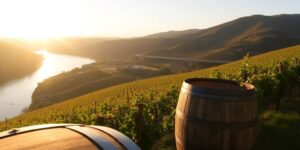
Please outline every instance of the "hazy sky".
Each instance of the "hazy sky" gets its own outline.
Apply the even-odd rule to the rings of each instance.
[[[209,27],[244,16],[256,14],[272,15],[277,14],[283,14],[300,13],[300,0],[0,0],[0,36],[20,37],[31,38],[40,38],[60,36],[93,36],[128,37],[139,36],[157,32],[172,30],[181,30],[193,28],[199,28],[201,29]]]

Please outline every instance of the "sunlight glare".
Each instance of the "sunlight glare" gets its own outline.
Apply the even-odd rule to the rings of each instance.
[[[47,40],[53,38],[58,38],[66,36],[71,36],[76,35],[78,30],[82,26],[78,19],[83,18],[85,14],[80,11],[82,9],[79,2],[65,1],[51,0],[29,0],[23,1],[12,0],[8,1],[1,1],[0,12],[0,18],[2,18],[1,27],[1,36],[16,38],[20,38],[28,40]],[[84,22],[84,20],[81,21]]]
[[[35,52],[35,53],[41,55],[45,58],[45,57],[49,56],[49,52],[46,50],[38,50],[36,51]]]
[[[57,73],[55,68],[57,63],[55,59],[56,58],[51,55],[53,54],[51,54],[46,50],[39,50],[35,52],[36,54],[44,56],[42,57],[44,58],[42,67],[37,71],[37,75],[38,81],[39,82],[43,81],[44,79],[53,75]]]

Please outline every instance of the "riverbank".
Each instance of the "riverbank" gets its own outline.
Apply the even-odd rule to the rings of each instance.
[[[0,61],[0,77],[1,75],[0,82],[0,86],[10,81],[32,74],[42,66],[43,58],[42,56],[29,52],[25,50],[10,50],[4,51],[6,50],[1,50]]]
[[[30,111],[50,105],[72,98],[86,94],[97,90],[107,88],[119,84],[132,81],[163,75],[170,74],[172,73],[169,69],[163,66],[154,66],[156,65],[148,66],[134,63],[126,62],[102,62],[98,63],[89,64],[85,65],[80,68],[76,68],[70,71],[62,73],[44,80],[35,89],[32,95],[32,102],[29,108],[29,112]]]
[[[39,69],[30,74],[9,82],[0,86],[0,120],[5,120],[6,118],[10,118],[20,114],[24,109],[30,105],[32,101],[31,98],[33,92],[37,85],[45,79],[58,74],[62,72],[71,70],[77,67],[81,67],[82,65],[87,64],[94,62],[93,60],[81,57],[70,56],[66,55],[58,54],[53,54],[46,51],[40,51],[38,56],[44,58]]]

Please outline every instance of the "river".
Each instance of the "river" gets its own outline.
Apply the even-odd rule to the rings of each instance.
[[[37,86],[39,82],[41,82],[45,79],[58,74],[64,71],[68,71],[81,66],[85,64],[93,63],[95,61],[90,59],[82,57],[51,53],[44,50],[35,51],[38,55],[42,55],[44,58],[42,66],[38,70],[32,74],[25,77],[8,82],[0,87],[0,121],[6,118],[10,118],[16,116],[20,114],[24,108],[29,106],[31,102],[31,96],[34,90]]]

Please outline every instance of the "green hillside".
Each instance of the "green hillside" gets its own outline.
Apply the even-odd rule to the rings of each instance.
[[[44,80],[43,82],[39,83],[32,94],[32,99],[31,103],[29,107],[29,111],[30,111],[44,107],[69,99],[73,98],[89,93],[110,87],[116,85],[129,82],[148,78],[156,76],[167,75],[170,71],[167,69],[161,68],[157,68],[146,66],[139,66],[134,64],[130,64],[116,63],[111,62],[109,63],[96,63],[85,65],[80,68],[77,68],[67,72],[62,73]],[[110,66],[109,70],[106,70],[107,66]],[[138,67],[138,69],[133,68]]]
[[[113,104],[116,103],[126,103],[135,94],[148,93],[152,90],[157,91],[165,91],[173,84],[180,86],[183,80],[187,78],[196,77],[208,77],[213,71],[218,70],[224,73],[229,73],[236,72],[239,68],[241,64],[241,61],[237,61],[232,63],[223,65],[216,67],[185,73],[179,74],[162,76],[128,83],[115,86],[101,90],[85,95],[60,103],[24,114],[14,118],[1,123],[0,130],[3,130],[14,127],[27,125],[32,124],[44,123],[57,122],[64,122],[63,117],[69,116],[70,117],[74,116],[74,110],[80,111],[80,116],[74,117],[80,120],[72,120],[75,122],[79,122],[92,123],[88,121],[98,116],[90,116],[95,108],[95,106],[107,99],[109,99],[109,102]],[[250,61],[252,65],[266,66],[274,61],[285,60],[294,57],[300,57],[300,45],[291,47],[267,53],[257,56],[251,58]]]

